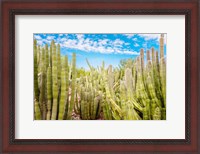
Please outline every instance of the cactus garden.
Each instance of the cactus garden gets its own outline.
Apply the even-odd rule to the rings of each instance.
[[[137,51],[118,51],[120,45],[124,45],[128,46],[128,43],[116,44],[116,47],[113,51],[111,45],[105,49],[110,53],[103,53],[102,46],[107,45],[108,41],[101,42],[102,47],[94,48],[95,44],[91,50],[95,53],[99,51],[99,54],[104,55],[105,58],[95,63],[95,59],[85,56],[82,61],[79,58],[79,52],[73,49],[79,49],[90,40],[85,38],[81,47],[80,43],[69,41],[67,37],[58,38],[52,38],[41,43],[42,38],[35,37],[33,42],[34,62],[34,120],[166,120],[166,53],[165,34],[157,34],[158,38],[153,39],[158,43],[156,47],[149,45],[148,39],[144,39],[147,47],[139,46]],[[115,59],[105,59],[111,57],[111,53],[114,56],[122,57],[119,61],[114,62]],[[134,35],[126,35],[128,39],[132,38],[133,44],[137,42],[137,39],[133,39]],[[70,51],[70,45],[66,50],[63,45],[68,45],[67,39],[73,46]],[[89,54],[89,47],[85,46],[84,45],[85,55]],[[63,38],[65,44],[58,42]],[[128,55],[125,59],[122,55],[124,54]],[[80,38],[77,35],[77,39],[84,39]],[[97,56],[93,58],[98,58]]]

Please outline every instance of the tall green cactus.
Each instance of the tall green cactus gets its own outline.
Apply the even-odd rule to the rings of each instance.
[[[53,45],[52,49],[53,48],[52,63],[53,68],[52,69],[52,76],[53,92],[53,100],[52,113],[51,120],[55,120],[57,119],[58,105],[58,85],[57,70],[57,59],[56,50],[56,46],[54,43]]]
[[[50,120],[51,118],[51,113],[52,99],[52,93],[51,78],[51,68],[49,65],[47,72],[47,120]]]
[[[50,51],[49,56],[50,62],[50,66],[52,69],[52,54],[54,42],[54,40],[52,40],[50,46]]]
[[[35,117],[34,115],[35,119],[36,120],[41,120],[42,118],[40,109],[39,104],[36,100],[34,103],[34,113]]]
[[[38,57],[37,46],[37,42],[38,41],[34,40],[34,100],[35,98],[34,104],[34,108],[35,120],[40,120],[42,119],[41,114],[40,108],[39,106],[39,102],[38,104],[39,100],[39,95],[38,80]]]
[[[61,93],[60,98],[59,109],[59,113],[58,118],[59,120],[63,120],[64,118],[64,116],[65,112],[64,114],[65,110],[65,103],[67,95],[66,90],[66,72],[64,67],[63,66],[61,73]]]
[[[37,57],[38,57],[37,54],[38,56],[37,49],[37,42],[38,41],[34,40],[34,92],[36,101],[39,101],[39,96],[38,81],[38,70]]]
[[[76,55],[77,54],[73,53],[72,58],[72,74],[71,89],[71,99],[69,105],[68,115],[68,119],[71,119],[72,117],[72,112],[74,108],[74,104],[75,94],[75,88],[76,74]]]
[[[50,63],[49,59],[49,55],[48,44],[45,45],[45,49],[46,61],[46,70],[47,70],[49,66],[49,61]]]
[[[40,104],[42,111],[42,119],[45,120],[46,118],[46,102],[45,93],[46,89],[45,91],[46,85],[46,70],[45,55],[45,50],[43,47],[42,52],[42,68],[41,72],[42,70],[41,75],[41,83],[40,98]]]
[[[58,85],[60,89],[61,75],[61,61],[60,48],[60,44],[58,44],[57,47],[57,64],[58,78]]]
[[[68,61],[68,57],[66,54],[64,61],[65,59],[64,63],[64,67],[66,72],[65,71],[66,81],[66,95],[65,106],[65,110],[64,119],[68,118],[67,117],[68,109],[68,105],[69,101],[68,103],[69,99],[68,100],[69,96],[69,68]]]

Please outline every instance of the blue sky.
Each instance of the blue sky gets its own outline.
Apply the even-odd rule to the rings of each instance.
[[[53,40],[61,45],[61,55],[68,55],[69,59],[71,59],[72,53],[75,52],[77,56],[77,67],[82,67],[88,69],[88,67],[85,59],[87,58],[89,60],[90,64],[96,67],[101,65],[103,60],[107,66],[111,64],[117,67],[121,59],[134,58],[138,56],[141,48],[143,48],[145,51],[154,47],[159,52],[159,42],[160,34],[60,34],[62,33],[56,34],[46,34],[38,33],[33,35],[36,40],[38,45],[43,46],[46,44],[50,45],[51,41]],[[164,47],[165,55],[166,57],[166,33],[165,36],[165,43]]]

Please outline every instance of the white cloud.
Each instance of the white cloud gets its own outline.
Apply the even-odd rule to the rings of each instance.
[[[82,34],[76,34],[77,39],[83,39],[84,37],[84,35]]]
[[[67,46],[65,47],[71,47],[69,46],[73,47],[77,45],[77,40],[68,39],[64,44],[65,45]]]
[[[129,43],[125,42],[127,43],[123,43],[128,46],[129,45],[131,44]]]
[[[113,53],[118,54],[127,54],[132,55],[136,55],[140,54],[136,52],[131,50],[131,49],[124,48],[123,45],[130,45],[130,43],[128,42],[124,42],[123,40],[119,39],[111,40],[106,38],[104,39],[94,40],[91,38],[85,38],[83,34],[76,34],[75,36],[77,37],[68,39],[65,35],[59,36],[58,36],[57,40],[56,37],[52,35],[48,36],[44,39],[43,40],[41,37],[37,37],[38,43],[38,45],[44,46],[46,44],[51,44],[52,39],[56,39],[55,42],[57,44],[59,43],[61,47],[72,49],[81,50],[87,52],[93,52],[107,54]],[[39,41],[39,38],[41,38],[41,39]]]
[[[126,37],[130,39],[131,38],[136,34],[124,34]]]
[[[43,41],[42,40],[38,40],[40,41],[37,41],[37,44],[41,46],[43,45]]]
[[[42,39],[43,45],[45,43],[46,44],[50,44],[51,42],[51,41],[46,39]]]
[[[41,40],[43,38],[39,35],[34,35],[34,38],[38,40]]]
[[[136,41],[137,41],[137,38],[134,38],[131,40]]]
[[[146,47],[147,49],[147,43],[143,43],[142,46],[142,47]]]
[[[145,41],[153,40],[151,39],[157,39],[155,40],[159,43],[160,38],[161,34],[138,34],[138,36],[142,37],[146,40]],[[167,36],[168,35],[164,34],[164,44],[166,44]]]
[[[102,39],[98,40],[98,42],[99,45],[104,45],[108,44],[109,40],[107,39]]]
[[[52,40],[56,37],[54,36],[47,36],[46,40],[47,39],[48,40]]]
[[[117,39],[112,43],[114,47],[122,47],[122,46],[125,42],[119,39]]]
[[[60,41],[63,42],[67,41],[67,38],[61,38]]]
[[[63,46],[68,48],[82,50],[86,52],[94,52],[106,54],[114,53],[119,54],[124,54],[137,55],[140,54],[134,51],[129,50],[122,48],[122,46],[125,42],[119,39],[112,41],[108,39],[101,39],[97,41],[94,41],[88,38],[86,39],[85,40],[83,36],[76,36],[80,38],[78,39],[66,39],[66,40],[63,45]]]
[[[135,42],[134,47],[138,47],[139,45],[140,44],[136,43]]]
[[[159,40],[160,36],[160,34],[138,34],[138,36],[142,37],[147,41],[152,39],[156,39]]]
[[[135,51],[127,50],[126,50],[122,53],[126,54],[135,55],[139,55],[140,53]]]

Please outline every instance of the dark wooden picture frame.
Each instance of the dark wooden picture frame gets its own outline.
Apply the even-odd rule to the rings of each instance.
[[[0,85],[2,85],[0,91],[0,131],[1,129],[0,136],[1,140],[0,153],[43,152],[53,153],[58,152],[110,152],[115,153],[132,152],[136,153],[147,152],[153,153],[158,152],[192,153],[200,153],[200,142],[199,144],[200,134],[199,125],[200,121],[198,117],[200,117],[200,106],[198,100],[198,90],[199,86],[198,81],[198,72],[199,66],[198,62],[199,52],[198,54],[199,49],[198,45],[199,41],[199,12],[199,0],[176,0],[178,1],[168,0],[164,1],[158,0],[150,0],[147,2],[142,2],[134,0],[122,1],[123,0],[103,1],[73,1],[49,1],[45,0],[31,1],[24,1],[4,0],[0,2],[2,16],[1,21],[2,25],[1,30],[1,43],[0,58],[1,63],[0,68]],[[64,15],[62,14],[69,15],[185,15],[185,65],[185,108],[186,106],[185,115],[185,139],[109,139],[64,139],[60,140],[56,139],[50,140],[45,139],[41,140],[33,139],[15,139],[15,15]]]

